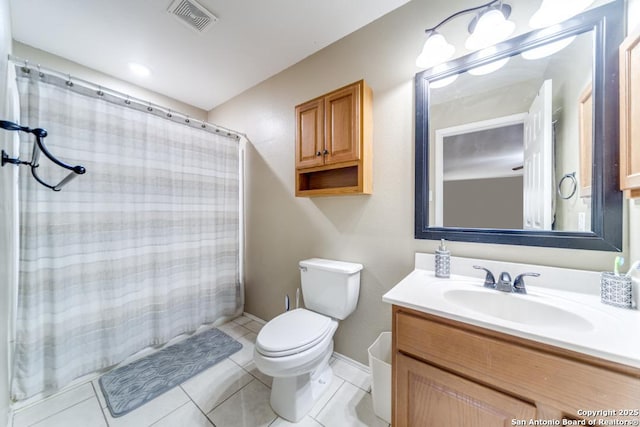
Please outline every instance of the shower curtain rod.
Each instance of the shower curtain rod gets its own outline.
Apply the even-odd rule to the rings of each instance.
[[[94,91],[97,96],[102,97],[106,94],[110,95],[121,100],[128,105],[136,104],[140,106],[139,110],[145,109],[149,112],[159,111],[165,114],[167,119],[173,119],[178,116],[183,119],[185,124],[196,127],[192,122],[199,124],[202,129],[213,128],[216,134],[217,134],[238,140],[243,137],[248,140],[247,135],[243,133],[215,124],[193,118],[183,113],[175,111],[167,107],[162,106],[110,89],[104,87],[95,83],[43,66],[39,64],[33,65],[28,60],[9,54],[7,58],[17,66],[22,67],[22,71],[29,74],[33,69],[37,70],[41,77],[48,74],[65,80],[67,86],[72,87],[77,84]]]

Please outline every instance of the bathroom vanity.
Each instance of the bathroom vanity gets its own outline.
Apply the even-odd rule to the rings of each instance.
[[[452,275],[450,279],[437,279],[432,270],[433,255],[416,254],[416,269],[383,297],[384,301],[393,304],[392,385],[392,423],[395,427],[436,425],[443,426],[582,425],[622,425],[614,422],[640,420],[640,311],[606,306],[600,302],[598,291],[599,273],[452,257]],[[485,272],[472,269],[475,264],[483,265],[497,276],[504,270],[513,275],[530,271],[542,273],[539,278],[526,278],[527,294],[521,295],[484,288]]]

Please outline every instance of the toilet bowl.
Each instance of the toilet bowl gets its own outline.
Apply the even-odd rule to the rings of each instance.
[[[333,375],[329,360],[333,352],[333,338],[338,326],[338,320],[344,319],[355,310],[358,297],[361,264],[348,263],[314,258],[300,262],[302,290],[306,308],[297,309],[283,313],[268,322],[260,331],[256,339],[254,351],[254,362],[259,370],[273,378],[270,402],[273,409],[279,416],[293,422],[299,421],[310,411],[314,404],[330,384]]]
[[[270,402],[275,412],[282,417],[293,422],[298,421],[306,415],[331,382],[332,372],[328,363],[333,351],[333,337],[338,325],[338,321],[305,309],[297,309],[281,314],[263,327],[256,341],[254,352],[254,362],[260,371],[273,377],[273,381]]]

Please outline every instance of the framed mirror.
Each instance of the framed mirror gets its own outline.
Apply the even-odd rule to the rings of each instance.
[[[560,24],[531,32],[417,74],[415,78],[416,100],[415,238],[615,251],[620,251],[622,244],[622,194],[619,190],[618,149],[618,47],[623,37],[623,0],[618,0],[586,12]]]

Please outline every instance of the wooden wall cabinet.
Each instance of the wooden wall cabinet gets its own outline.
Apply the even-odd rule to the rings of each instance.
[[[296,196],[312,196],[350,194],[372,194],[372,155],[371,150],[372,128],[372,91],[363,80],[354,83],[299,105],[295,107],[296,121]]]
[[[559,425],[572,425],[569,420],[579,422],[607,418],[611,420],[638,420],[640,416],[620,414],[621,409],[640,410],[640,369],[618,364],[575,352],[393,305],[392,375],[392,423],[393,427],[426,426],[453,427],[474,427],[528,425],[530,420],[558,420]],[[617,416],[586,418],[580,411],[606,409],[618,411]]]
[[[619,53],[620,65],[620,186],[627,198],[640,198],[640,31],[628,36],[621,45]]]

